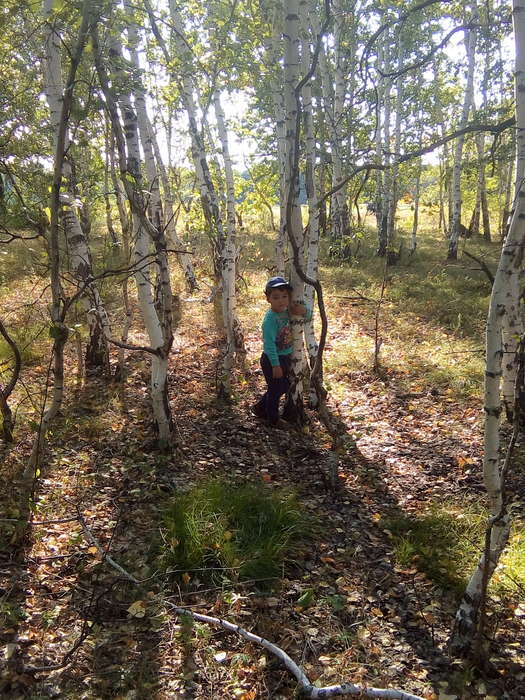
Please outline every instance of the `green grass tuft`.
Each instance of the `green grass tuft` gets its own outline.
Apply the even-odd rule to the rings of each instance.
[[[487,523],[487,512],[480,508],[466,508],[457,504],[446,506],[434,504],[427,513],[419,517],[402,515],[385,519],[385,527],[392,535],[395,564],[403,568],[416,567],[442,588],[461,595],[479,559],[484,543],[484,536]],[[525,585],[525,538],[522,521],[516,520],[507,546],[490,584],[492,591],[496,593],[517,593],[522,596]]]
[[[478,559],[483,543],[483,535],[486,523],[486,514],[478,510],[461,511],[459,507],[444,507],[436,504],[425,514],[420,517],[402,515],[385,519],[385,527],[393,535],[394,555],[396,565],[405,568],[416,567],[442,588],[461,594]]]
[[[294,495],[283,491],[270,490],[262,485],[233,485],[218,481],[212,481],[197,487],[177,498],[167,509],[164,516],[164,538],[165,544],[164,563],[168,569],[175,569],[182,573],[199,570],[198,578],[219,582],[239,580],[258,580],[263,588],[268,586],[270,580],[279,578],[285,560],[297,554],[301,544],[308,535],[312,526]]]

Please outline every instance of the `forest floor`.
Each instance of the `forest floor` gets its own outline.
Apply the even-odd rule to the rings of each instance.
[[[447,646],[458,601],[458,589],[476,561],[443,561],[440,578],[416,549],[407,522],[429,524],[446,516],[452,524],[480,508],[485,496],[481,477],[481,399],[454,390],[429,367],[413,367],[389,358],[389,342],[400,330],[391,316],[382,319],[383,371],[379,376],[369,369],[375,311],[332,294],[325,380],[331,389],[330,407],[344,420],[355,442],[339,459],[336,484],[330,472],[330,440],[312,412],[307,429],[272,430],[250,414],[249,407],[264,384],[258,365],[260,342],[258,327],[265,301],[254,291],[245,314],[248,353],[246,369],[238,369],[234,403],[226,406],[215,401],[218,343],[211,334],[211,306],[200,300],[187,300],[172,355],[170,394],[178,448],[170,455],[156,453],[152,440],[147,395],[148,370],[138,354],[129,355],[127,383],[118,386],[91,375],[71,388],[32,494],[33,521],[29,531],[14,547],[15,522],[5,522],[0,558],[3,667],[0,676],[1,698],[194,698],[283,699],[293,697],[297,685],[281,664],[262,648],[225,631],[175,616],[169,606],[173,604],[230,620],[282,647],[321,686],[347,681],[375,687],[398,688],[429,698],[525,698],[525,600],[522,581],[507,589],[500,569],[489,604],[489,669],[484,674],[448,656]],[[177,581],[157,572],[163,509],[169,499],[211,476],[264,485],[266,489],[294,488],[304,509],[323,523],[299,558],[285,564],[278,586],[264,593],[250,582],[208,585],[193,570]],[[6,484],[1,497],[5,516],[15,520],[21,513],[19,479],[31,447],[31,430],[5,456],[1,472]],[[425,319],[414,315],[405,319],[415,343],[422,344],[429,333]],[[454,333],[440,333],[445,353],[460,352]],[[360,345],[369,349],[351,363],[342,350]],[[512,487],[518,494],[524,486],[523,465],[512,475]],[[138,586],[127,579],[107,558],[141,581]],[[427,546],[438,560],[442,552],[432,537]],[[69,376],[76,374],[74,353],[67,356]],[[453,550],[456,530],[451,526],[447,542]],[[35,364],[28,374],[41,375],[46,368]],[[421,382],[422,371],[436,380]],[[403,526],[404,538],[395,534]]]

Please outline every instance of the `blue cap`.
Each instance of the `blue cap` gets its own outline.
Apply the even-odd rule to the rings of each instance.
[[[282,277],[278,276],[269,279],[265,287],[265,293],[267,293],[273,289],[279,288],[283,288],[291,290],[293,289],[292,285],[288,281]]]

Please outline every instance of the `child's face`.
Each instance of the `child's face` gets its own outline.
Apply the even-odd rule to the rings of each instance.
[[[277,288],[269,291],[266,295],[267,299],[271,306],[272,311],[277,313],[285,311],[288,308],[290,299],[290,294],[288,289],[281,289]]]

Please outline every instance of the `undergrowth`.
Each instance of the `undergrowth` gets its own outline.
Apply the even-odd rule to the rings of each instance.
[[[265,485],[234,484],[218,481],[209,481],[174,499],[165,510],[163,536],[165,545],[163,560],[166,569],[177,572],[188,583],[191,577],[216,582],[252,580],[261,588],[269,588],[281,574],[285,562],[297,555],[312,529],[312,521],[304,513],[294,494],[280,490],[270,490]]]
[[[393,516],[385,519],[384,526],[391,535],[396,566],[405,568],[414,567],[423,572],[435,583],[445,590],[449,590],[460,596],[464,591],[469,578],[481,555],[488,515],[482,508],[466,507],[459,504],[445,505],[435,503],[421,516]],[[492,592],[524,591],[525,583],[525,539],[522,526],[516,522],[508,545],[491,582]]]

